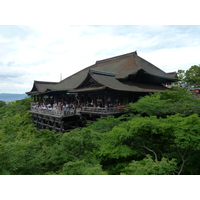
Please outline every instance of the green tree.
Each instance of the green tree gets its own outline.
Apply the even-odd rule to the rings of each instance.
[[[1,107],[0,108],[0,120],[2,117],[9,116],[15,116],[13,115],[18,114],[22,115],[27,113],[30,108],[30,103],[34,100],[30,98],[26,98],[26,99],[15,101],[17,102],[11,102],[5,106]]]
[[[30,114],[28,112],[31,100],[32,99],[26,99],[11,103],[1,108],[0,109],[1,114],[0,123],[0,174],[45,174],[48,170],[48,165],[45,163],[48,159],[49,153],[52,147],[52,145],[56,143],[58,138],[61,134],[55,134],[55,132],[47,130],[36,130],[33,123],[32,125]]]
[[[184,79],[185,79],[185,70],[179,70],[178,69],[177,74],[179,80],[176,84],[181,87],[185,87],[186,85],[186,83]]]
[[[177,71],[177,75],[179,79],[180,80],[176,83],[180,86],[185,88],[200,87],[200,66],[196,65],[191,66],[188,70],[179,70]]]
[[[190,92],[183,88],[180,88],[176,91],[171,91],[167,90],[162,93],[156,93],[149,95],[146,96],[140,99],[135,103],[130,103],[127,107],[127,111],[131,112],[132,113],[138,113],[142,115],[152,116],[154,115],[160,117],[165,117],[168,115],[173,115],[179,113],[184,116],[187,116],[194,113],[200,114],[200,100],[195,98],[191,97]]]
[[[118,118],[111,116],[102,118],[82,129],[77,129],[63,134],[48,130],[36,130],[31,121],[30,115],[28,111],[31,99],[28,99],[9,104],[0,108],[0,174],[63,174],[61,175],[90,174],[200,174],[200,162],[199,158],[200,150],[200,128],[199,105],[199,101],[191,97],[186,90],[179,90],[176,92],[166,91],[163,93],[158,93],[142,98],[136,104],[131,104],[129,109],[130,115],[125,115]],[[139,115],[133,115],[133,111],[139,113]],[[172,106],[168,112],[169,106]],[[180,114],[172,115],[179,112]],[[144,117],[139,116],[146,115]]]
[[[0,101],[0,108],[6,105],[6,103],[4,101]]]
[[[104,133],[108,131],[112,130],[112,128],[116,126],[116,125],[120,123],[120,122],[123,118],[124,117],[115,118],[114,116],[110,115],[106,117],[104,117],[97,119],[97,121],[91,124],[88,124],[89,128],[99,133]]]
[[[141,161],[134,164],[140,165],[143,159],[149,154],[157,165],[162,166],[158,163],[165,158],[169,161],[175,159],[176,161],[176,171],[172,172],[178,174],[196,174],[200,173],[199,169],[200,167],[200,162],[197,158],[199,154],[200,146],[199,147],[200,141],[200,118],[196,115],[186,117],[182,117],[179,115],[173,115],[166,118],[158,118],[154,116],[148,117],[136,117],[120,124],[114,127],[111,131],[107,132],[102,140],[102,144],[100,152],[102,159],[101,163],[106,171],[110,174],[120,174],[129,164],[132,160]]]
[[[74,166],[74,172],[70,172],[71,173],[75,173],[78,163],[78,166],[82,165],[82,167],[80,167],[80,174],[83,173],[82,170],[86,164],[86,162],[89,168],[93,166],[101,166],[99,165],[99,161],[94,152],[98,147],[100,145],[98,141],[99,141],[99,134],[95,131],[89,128],[85,128],[81,129],[75,129],[69,132],[64,133],[57,141],[52,147],[50,151],[48,156],[48,160],[46,162],[48,166],[49,172],[57,174],[61,173],[69,173],[69,172],[67,172],[68,166]],[[64,166],[65,164],[65,168],[63,168]]]
[[[165,158],[162,158],[161,161],[156,160],[155,162],[150,155],[146,155],[146,156],[143,160],[137,161],[134,160],[130,162],[128,166],[123,169],[121,174],[124,175],[170,175],[174,174],[175,171],[176,173],[177,166],[176,166],[177,164],[175,160],[176,159],[169,160]]]
[[[194,65],[195,66],[191,66],[190,69],[186,70],[184,80],[187,84],[188,87],[200,87],[200,66]]]
[[[46,174],[51,175],[107,175],[107,173],[106,172],[102,170],[102,166],[99,164],[93,164],[88,162],[84,160],[78,160],[76,161],[70,161],[64,164],[61,170],[55,173],[51,173],[51,172],[46,173]]]

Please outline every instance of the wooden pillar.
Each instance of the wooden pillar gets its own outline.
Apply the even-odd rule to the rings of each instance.
[[[105,102],[104,107],[107,108],[108,106],[107,102],[107,98],[108,96],[106,91],[105,93],[104,100]]]
[[[84,106],[86,106],[87,102],[87,94],[84,94]]]
[[[96,98],[97,100],[97,95],[95,94],[94,93],[93,104],[94,102],[94,107],[97,107],[97,101]]]
[[[56,121],[54,117],[53,120],[53,130],[56,130]]]
[[[62,101],[60,102],[64,103],[65,98],[65,94],[63,92],[62,95]]]
[[[104,107],[105,105],[104,99],[104,95],[100,94],[101,103],[102,105],[100,106]]]
[[[90,98],[91,96],[91,102],[93,103],[93,107],[96,107],[95,99],[95,95],[93,94],[91,94]]]
[[[39,123],[38,115],[36,115],[36,119],[37,117],[36,122],[36,127],[39,128],[39,124],[38,121]]]
[[[61,120],[60,125],[60,132],[63,133],[64,125],[64,121]]]
[[[47,119],[47,124],[48,130],[50,127],[49,126],[50,122],[49,117]]]
[[[43,103],[43,96],[41,94],[40,98],[40,102]]]
[[[43,130],[44,126],[43,117],[41,117],[41,127]]]
[[[85,105],[83,106],[87,106],[88,96],[88,94],[85,94],[84,97],[85,97],[84,102],[85,100]]]

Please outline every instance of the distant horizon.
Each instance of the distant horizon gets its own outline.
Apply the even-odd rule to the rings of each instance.
[[[9,92],[7,93],[4,92],[0,93],[1,94],[27,94],[25,92],[23,93],[15,93]]]
[[[27,97],[28,97],[28,95],[24,93],[25,94],[15,93],[0,93],[0,101],[10,102],[11,101],[21,100]]]

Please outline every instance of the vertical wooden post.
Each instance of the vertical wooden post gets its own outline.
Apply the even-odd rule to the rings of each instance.
[[[105,103],[104,107],[107,108],[108,107],[107,103],[107,99],[108,95],[107,97],[107,92],[106,92],[104,97]]]
[[[96,102],[97,97],[96,94],[94,94],[93,99],[94,107],[97,107],[97,100]]]
[[[84,96],[84,106],[87,106],[88,95],[86,93]]]
[[[86,94],[84,94],[84,104],[82,105],[86,106]]]
[[[43,130],[44,126],[43,123],[44,125],[43,119],[43,115],[41,118],[41,127]]]
[[[61,118],[60,125],[60,132],[63,133],[64,125],[64,123]]]
[[[53,119],[53,130],[57,130],[54,128],[56,128],[56,124],[55,117]]]
[[[49,128],[50,121],[48,116],[47,121],[48,119],[47,124],[48,130],[50,127]]]

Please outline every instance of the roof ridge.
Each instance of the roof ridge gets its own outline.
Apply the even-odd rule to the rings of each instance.
[[[133,55],[135,55],[133,54],[137,55],[137,51],[136,51],[129,53],[117,56],[116,56],[109,58],[97,61],[96,60],[96,64],[104,62],[115,59],[122,57]]]
[[[39,83],[52,84],[56,84],[60,82],[56,82],[44,81],[40,81],[34,80],[34,83]]]
[[[172,71],[174,72],[165,72],[169,74],[176,73],[176,71]]]
[[[103,71],[99,70],[89,69],[89,73],[92,74],[97,74],[109,76],[115,76],[118,74],[115,73]]]
[[[90,70],[90,68],[91,68],[96,65],[94,64],[92,65],[91,65],[78,71],[75,73],[70,75],[59,82],[58,83],[64,82],[65,80],[70,78],[81,72],[86,70]]]

